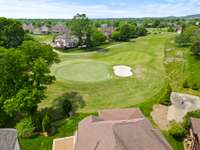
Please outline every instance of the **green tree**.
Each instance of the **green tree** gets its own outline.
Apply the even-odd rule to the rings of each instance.
[[[176,37],[175,41],[178,46],[187,46],[193,44],[193,43],[198,41],[200,38],[198,34],[197,33],[198,27],[196,26],[191,25],[186,27],[185,27],[182,33]]]
[[[129,24],[124,24],[122,25],[121,25],[119,30],[120,34],[120,41],[128,41],[131,35],[131,28]]]
[[[114,33],[113,31],[111,38],[115,41],[120,41],[120,32],[119,31],[115,31]]]
[[[78,37],[79,41],[79,46],[90,46],[91,42],[90,40],[91,38],[91,31],[92,27],[91,26],[91,22],[88,17],[84,14],[79,14],[75,15],[73,19],[71,21],[70,26],[72,31],[74,35]]]
[[[91,36],[91,40],[92,46],[97,46],[105,42],[106,40],[106,36],[100,31],[96,29],[93,29]]]
[[[78,94],[80,93],[74,92],[68,92],[70,93],[66,93],[64,94],[60,97],[58,99],[60,103],[63,107],[64,114],[65,112],[67,115],[68,116],[75,114],[76,111],[78,111],[76,110],[85,106],[85,102],[82,96],[80,95]]]
[[[200,41],[196,42],[192,45],[191,50],[194,55],[198,57],[200,56]]]
[[[148,32],[144,26],[139,26],[138,28],[137,26],[136,33],[137,31],[137,36],[146,36]]]
[[[43,58],[45,62],[48,66],[52,65],[55,62],[59,62],[59,59],[56,53],[54,51],[53,53],[53,48],[51,46],[44,44],[42,44],[36,41],[24,41],[20,47],[19,46],[19,50],[23,51],[24,54],[27,60],[28,65],[32,66],[31,69],[33,66],[35,61],[39,58]]]
[[[130,38],[137,38],[138,37],[137,30],[137,24],[132,24],[134,25],[130,25]]]
[[[40,102],[45,96],[45,91],[48,85],[54,81],[55,77],[50,74],[49,67],[54,63],[58,61],[58,57],[51,47],[46,45],[41,44],[34,41],[26,41],[17,49],[8,49],[0,48],[0,95],[1,95],[0,102],[0,111],[4,111],[12,117],[15,113],[26,113],[33,114],[37,110],[37,106]]]
[[[155,28],[159,28],[160,27],[161,21],[159,19],[155,19],[153,22],[153,23],[152,27]]]
[[[24,38],[25,34],[24,29],[23,31],[22,25],[21,23],[15,20],[3,18],[0,18],[0,46],[7,47],[5,48],[10,48],[19,46],[22,42]]]

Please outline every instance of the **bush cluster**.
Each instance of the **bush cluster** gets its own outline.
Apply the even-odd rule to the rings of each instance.
[[[18,136],[24,138],[29,138],[33,136],[34,135],[35,127],[34,123],[33,122],[31,117],[27,117],[23,119],[18,123],[17,123],[16,127]]]
[[[184,81],[182,86],[184,87],[182,88],[191,88],[193,90],[199,90],[199,87],[196,81],[193,80],[191,81],[186,80]]]
[[[187,132],[187,130],[180,124],[173,122],[171,125],[171,126],[168,132],[169,132],[170,136],[171,135],[178,140],[182,140],[185,136]]]
[[[170,95],[171,96],[172,89],[169,83],[168,82],[166,89],[165,94],[161,100],[160,99],[160,104],[167,105],[167,106],[171,105]]]

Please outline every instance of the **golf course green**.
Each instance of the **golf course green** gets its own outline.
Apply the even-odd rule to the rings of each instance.
[[[69,62],[67,61],[60,63],[59,66],[54,67],[54,71],[53,71],[56,76],[58,80],[69,81],[88,82],[97,82],[111,79],[112,75],[111,68],[110,66],[104,63],[87,59],[83,60],[78,60]]]

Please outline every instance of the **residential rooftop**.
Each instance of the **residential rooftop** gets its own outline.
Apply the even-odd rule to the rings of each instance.
[[[134,109],[120,109],[104,110],[99,112],[99,117],[94,116],[90,116],[82,120],[79,124],[77,132],[73,138],[74,146],[68,149],[64,145],[62,148],[58,149],[59,143],[54,139],[54,150],[165,150],[172,150],[171,146],[168,143],[164,138],[159,130],[152,127],[150,122],[145,118],[139,109],[132,108]],[[67,141],[64,143],[68,143]]]

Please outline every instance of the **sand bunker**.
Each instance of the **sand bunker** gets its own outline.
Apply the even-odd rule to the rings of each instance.
[[[175,120],[176,122],[180,122],[182,121],[184,116],[189,112],[199,109],[200,109],[200,98],[197,96],[190,95],[186,94],[177,93],[173,92],[171,95],[171,100],[172,104],[169,108],[167,118],[170,122],[171,121]]]
[[[123,65],[118,65],[113,67],[114,73],[116,76],[123,77],[129,77],[133,75],[133,73],[131,67]]]

